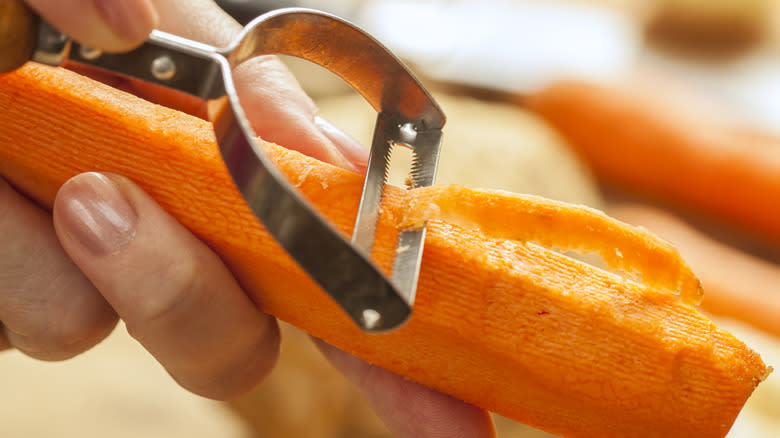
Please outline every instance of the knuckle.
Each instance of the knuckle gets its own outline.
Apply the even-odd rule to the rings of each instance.
[[[52,350],[56,349],[66,356],[73,356],[83,352],[91,348],[107,336],[116,324],[116,318],[94,317],[92,318],[69,318],[67,322],[59,326],[49,340]]]
[[[110,314],[86,314],[76,313],[67,316],[59,315],[52,315],[49,311],[49,317],[44,319],[35,317],[36,321],[46,321],[45,325],[33,321],[24,334],[9,333],[9,339],[15,347],[29,356],[46,361],[56,361],[68,359],[88,350],[107,336],[116,324],[117,318]]]
[[[217,362],[216,366],[203,366],[188,375],[188,380],[177,380],[184,387],[192,392],[208,398],[219,400],[228,400],[241,396],[252,389],[269,375],[278,361],[280,341],[277,325],[276,331],[269,329],[270,333],[258,334],[253,343],[232,354],[225,355],[222,360]]]
[[[180,318],[186,317],[184,305],[195,290],[203,286],[202,275],[203,271],[198,260],[191,257],[183,257],[160,267],[150,274],[153,285],[140,292],[133,309],[129,309],[129,314],[124,318],[126,322],[128,331],[132,336],[143,343],[144,338],[157,327],[175,321]]]
[[[33,357],[43,360],[63,360],[76,355],[90,348],[107,336],[116,324],[116,316],[91,283],[66,255],[58,244],[50,223],[50,217],[23,198],[0,176],[0,243],[0,303],[0,309],[6,324],[6,337],[12,346]]]
[[[106,337],[116,324],[118,318],[108,304],[102,297],[82,275],[70,269],[64,268],[51,277],[48,286],[50,290],[42,292],[39,305],[43,318],[37,318],[45,324],[43,331],[46,338],[51,346],[73,355],[80,353],[92,347]],[[67,296],[71,297],[72,301],[68,302]]]
[[[5,288],[5,295],[2,301],[3,312],[7,317],[6,333],[13,346],[30,356],[43,360],[55,361],[67,359],[87,350],[105,338],[113,329],[117,321],[117,316],[101,296],[84,277],[66,265],[56,269],[41,272],[40,275],[30,275],[33,271],[24,267],[18,268],[20,281],[12,288]]]

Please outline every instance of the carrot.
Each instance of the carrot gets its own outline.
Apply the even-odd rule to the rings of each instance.
[[[780,138],[739,129],[694,111],[683,110],[671,99],[634,89],[602,86],[575,82],[567,82],[554,85],[528,98],[527,105],[563,134],[574,148],[588,161],[596,173],[607,182],[721,218],[780,243],[780,203],[772,201],[780,198]]]
[[[693,267],[702,280],[706,294],[702,304],[703,309],[713,314],[739,319],[780,338],[780,267],[713,240],[670,214],[656,208],[628,205],[621,205],[610,208],[610,214],[631,224],[643,226],[671,241]]]
[[[466,228],[477,228],[484,236],[495,239],[516,240],[534,243],[561,251],[574,251],[599,254],[608,266],[651,286],[681,295],[682,300],[690,304],[699,304],[702,297],[701,284],[686,263],[680,259],[675,249],[668,243],[641,229],[627,229],[625,225],[594,209],[541,198],[536,196],[470,189],[457,186],[439,186],[418,190],[408,199],[400,217],[394,216],[390,217],[399,229],[421,223],[430,218],[442,218]]]
[[[49,207],[59,186],[70,177],[85,170],[121,173],[140,183],[167,210],[220,253],[262,309],[372,363],[469,402],[548,431],[574,437],[676,436],[723,437],[756,385],[770,373],[758,355],[673,294],[675,287],[695,298],[699,284],[675,252],[650,234],[615,221],[596,211],[537,198],[448,187],[408,192],[388,187],[383,203],[374,256],[379,265],[389,270],[399,228],[419,225],[421,220],[430,219],[413,317],[401,329],[382,335],[363,334],[317,286],[287,256],[257,222],[235,188],[221,160],[209,125],[202,120],[159,106],[63,70],[31,65],[0,79],[0,173],[28,196]],[[362,177],[268,143],[265,151],[298,188],[342,231],[350,232],[362,186]],[[645,279],[647,284],[629,281],[525,240],[509,240],[505,238],[538,239],[538,243],[603,251],[614,243],[626,257],[613,257],[613,264],[656,274],[665,267],[675,274]]]

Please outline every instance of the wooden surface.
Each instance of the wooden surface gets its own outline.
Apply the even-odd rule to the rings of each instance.
[[[30,438],[100,438],[104,437],[121,438],[251,438],[252,430],[225,406],[188,393],[177,385],[160,365],[120,326],[108,339],[92,350],[66,362],[53,363],[39,362],[14,351],[0,353],[0,385],[4,394],[0,399],[0,436],[11,438],[21,437]]]

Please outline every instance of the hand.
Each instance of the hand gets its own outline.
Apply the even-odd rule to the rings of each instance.
[[[136,185],[121,176],[90,173],[77,176],[63,186],[56,197],[52,218],[0,180],[0,294],[1,348],[16,348],[29,355],[44,360],[62,360],[83,352],[102,340],[122,317],[129,331],[185,389],[217,399],[231,398],[252,388],[270,372],[278,356],[279,334],[275,319],[258,311],[219,256],[166,213]],[[105,49],[124,50],[138,44],[153,27],[218,46],[225,45],[240,27],[209,0],[28,0],[32,6],[55,26],[86,44]],[[343,167],[362,171],[367,151],[318,116],[316,108],[276,57],[261,57],[240,67],[235,77],[246,111],[257,133],[267,140],[297,147],[302,152]],[[317,344],[333,364],[360,388],[391,430],[400,437],[434,436],[463,437],[493,436],[492,422],[486,412],[375,367],[321,342]]]

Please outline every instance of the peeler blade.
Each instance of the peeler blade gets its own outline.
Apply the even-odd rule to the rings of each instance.
[[[368,254],[372,251],[376,236],[376,225],[379,218],[382,197],[387,180],[392,150],[397,147],[406,147],[412,150],[413,158],[407,188],[411,189],[428,186],[434,183],[439,159],[442,136],[441,128],[427,129],[417,121],[393,119],[381,112],[377,118],[361,200],[351,243]],[[426,225],[423,224],[418,228],[399,231],[393,264],[392,281],[408,304],[413,305],[416,293],[417,281],[421,267]]]
[[[370,259],[386,181],[386,174],[391,148],[403,144],[409,146],[419,158],[411,174],[416,186],[432,185],[435,174],[445,116],[430,94],[398,58],[379,42],[352,24],[329,14],[308,9],[290,8],[270,12],[249,23],[233,45],[223,52],[232,66],[259,55],[280,54],[295,56],[322,66],[344,79],[378,111],[377,126],[352,242],[346,241],[282,176],[276,175],[272,163],[253,170],[269,173],[275,177],[257,185],[251,192],[231,168],[231,173],[258,217],[306,272],[330,294],[364,331],[379,332],[397,328],[410,317],[421,261],[425,227],[401,235],[409,251],[397,251],[403,257],[395,257],[392,278],[381,271]],[[266,202],[256,204],[254,200],[262,198],[255,191],[264,191],[296,200],[284,205],[298,225],[284,224],[284,230],[270,229]],[[236,101],[233,108],[246,136],[253,140],[254,136]],[[249,142],[258,158],[254,163],[267,161],[261,149]],[[226,85],[229,97],[232,86]]]

